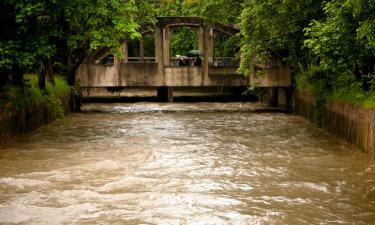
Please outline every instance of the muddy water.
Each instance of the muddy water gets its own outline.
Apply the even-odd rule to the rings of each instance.
[[[375,163],[353,147],[316,128],[301,118],[290,115],[274,113],[258,113],[250,112],[257,106],[241,103],[154,104],[146,103],[135,104],[86,105],[83,113],[78,113],[19,138],[11,145],[0,149],[0,224],[320,224],[375,224]]]

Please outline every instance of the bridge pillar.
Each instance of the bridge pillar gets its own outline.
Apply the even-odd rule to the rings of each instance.
[[[167,87],[163,86],[165,87],[158,87],[157,92],[157,96],[160,101],[167,102],[171,102],[169,103],[173,102],[173,87]]]
[[[123,45],[122,45],[120,50],[122,50],[120,51],[124,54],[124,58],[122,62],[124,63],[128,63],[128,43],[126,40]]]
[[[208,59],[209,65],[212,65],[214,62],[214,30],[211,28],[210,28],[207,30],[208,34],[208,42],[204,44],[208,45],[207,46],[207,53],[205,54],[208,54]]]
[[[164,74],[163,51],[164,47],[163,46],[163,29],[159,27],[156,27],[154,36],[155,40],[155,62],[157,63],[158,67],[158,74]],[[164,75],[162,78],[164,79]],[[162,81],[164,84],[164,80]]]
[[[213,54],[214,44],[213,29],[208,27],[209,26],[205,26],[204,31],[204,46],[203,44],[204,50],[204,72],[203,85],[207,83],[209,79],[208,75],[209,71],[209,65],[213,63]]]
[[[261,96],[261,101],[269,106],[274,107],[278,107],[284,109],[291,109],[291,94],[292,96],[291,88],[285,87],[267,87],[264,96]]]
[[[171,37],[170,29],[169,27],[165,27],[163,30],[163,50],[162,48],[163,54],[163,65],[165,66],[169,66],[170,62],[170,35]]]

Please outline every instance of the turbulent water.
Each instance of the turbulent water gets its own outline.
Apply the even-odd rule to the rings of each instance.
[[[30,134],[18,138],[10,145],[0,149],[0,224],[301,224],[375,224],[375,163],[357,149],[316,128],[300,117],[278,113],[266,113],[252,112],[257,106],[241,103],[218,103],[168,104],[138,103],[134,104],[102,104],[85,105],[84,112],[71,115],[61,121],[57,121]]]

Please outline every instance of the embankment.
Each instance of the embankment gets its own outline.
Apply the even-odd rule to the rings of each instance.
[[[320,111],[317,107],[317,99],[312,95],[306,92],[298,91],[296,95],[295,104],[295,110],[297,114],[302,116],[313,122],[317,123],[317,114],[321,114],[321,124],[324,129],[353,144],[365,151],[373,158],[375,154],[375,110],[367,109],[347,103],[335,102],[327,100]]]
[[[25,85],[23,88],[12,86],[7,86],[2,89],[0,93],[0,146],[8,143],[13,136],[32,131],[55,120],[63,117],[73,111],[79,109],[79,102],[77,96],[67,84],[63,78],[55,78],[55,84],[53,85],[47,82],[46,90],[40,90],[37,86],[37,78],[34,76],[27,76],[25,80]]]
[[[62,118],[61,112],[64,116],[72,112],[74,109],[73,97],[70,95],[68,95],[59,99],[61,103],[59,111],[56,111],[56,105],[52,104],[44,103],[40,103],[23,109],[11,111],[6,111],[0,110],[0,146],[6,144],[10,141],[13,136],[25,133],[30,132],[57,119]],[[64,111],[60,111],[61,108]]]

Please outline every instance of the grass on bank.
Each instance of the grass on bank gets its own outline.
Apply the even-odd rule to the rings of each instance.
[[[64,108],[61,99],[62,98],[69,95],[71,91],[71,88],[63,78],[55,75],[55,85],[52,85],[50,82],[46,81],[46,90],[40,90],[38,86],[38,79],[36,75],[25,75],[24,79],[25,83],[25,87],[23,88],[11,85],[6,86],[4,87],[0,96],[0,112],[7,112],[18,111],[30,108],[30,107],[44,105],[47,107],[50,112],[58,118],[64,118]]]
[[[350,103],[350,104],[368,109],[375,109],[375,90],[373,89],[367,92],[364,91],[359,83],[352,82],[352,83],[345,82],[339,83],[330,90],[324,89],[325,84],[317,82],[311,82],[306,74],[296,74],[296,81],[297,89],[310,93],[314,96],[324,98],[322,99],[333,101],[345,103]]]

